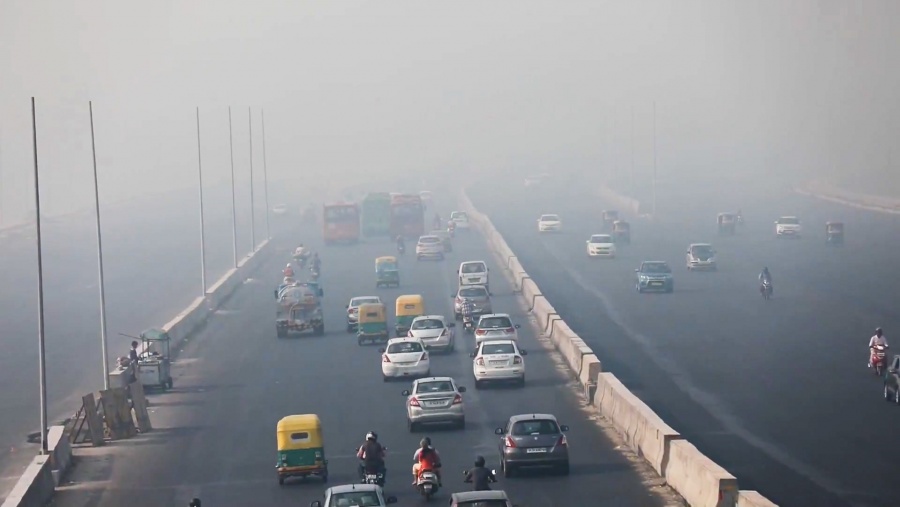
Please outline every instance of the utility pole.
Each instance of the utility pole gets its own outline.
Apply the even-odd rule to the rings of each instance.
[[[264,186],[265,193],[264,193],[266,213],[266,233],[267,239],[271,239],[270,224],[270,211],[268,193],[267,163],[266,139],[264,110],[261,110],[263,152]]]
[[[237,238],[236,215],[235,179],[234,161],[233,142],[232,115],[231,107],[229,106],[228,110],[229,118],[229,131],[230,149],[231,171],[232,214],[233,252],[233,267],[237,269],[238,263],[238,245]]]
[[[200,125],[199,106],[196,110],[197,136],[198,158],[199,199],[200,223],[200,243],[201,265],[201,273],[202,295],[205,297],[207,290],[205,255],[205,227],[204,212],[203,191],[202,168],[201,140],[200,135]]]
[[[40,417],[41,447],[41,454],[48,455],[47,428],[47,401],[45,336],[43,277],[41,216],[37,134],[36,127],[36,113],[35,98],[31,97],[34,170],[34,184],[36,215],[38,286],[38,299],[39,309],[38,329],[39,363]]]
[[[634,106],[632,103],[631,108],[630,137],[631,162],[630,165],[630,192],[633,198],[636,189],[635,188],[635,132],[634,134],[635,126],[635,121]]]
[[[656,220],[657,206],[657,178],[658,174],[657,167],[657,127],[656,104],[656,100],[653,103],[653,171],[654,169],[653,178],[653,187],[652,210],[653,219]]]
[[[96,217],[97,242],[98,254],[99,276],[100,319],[101,342],[103,381],[104,389],[109,390],[109,379],[108,342],[105,297],[105,288],[101,223],[98,177],[94,122],[92,106],[92,102],[89,100],[89,109],[91,136],[93,171]]]
[[[252,125],[252,108],[248,108],[249,133],[250,173],[250,196],[251,218],[251,252],[255,252],[256,248],[255,233],[255,212],[253,166],[253,148]]]

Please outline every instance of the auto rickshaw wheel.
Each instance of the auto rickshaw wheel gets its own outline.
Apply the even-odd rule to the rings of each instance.
[[[328,472],[327,467],[321,475],[323,483],[327,483],[328,479]]]
[[[284,485],[285,479],[285,477],[281,475],[279,475],[278,478],[278,482],[280,486],[283,485]]]

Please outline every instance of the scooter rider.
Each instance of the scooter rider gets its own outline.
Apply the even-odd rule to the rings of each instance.
[[[477,456],[475,460],[475,467],[466,472],[466,477],[464,482],[469,483],[473,483],[473,491],[486,491],[491,489],[489,485],[491,483],[496,483],[497,479],[492,470],[487,469],[485,466],[485,458],[482,456]]]
[[[439,454],[432,444],[430,437],[425,437],[422,441],[427,443],[427,446],[430,448],[434,455],[435,463],[435,467],[434,471],[438,478],[439,482],[439,486],[443,487],[442,486],[441,481],[441,476],[440,469],[442,466],[441,459]],[[422,447],[419,447],[414,454],[413,459],[414,462],[418,463],[422,452]]]
[[[760,290],[763,291],[763,286],[767,280],[769,285],[772,286],[772,277],[768,269],[768,267],[764,267],[758,278],[760,283]]]
[[[284,277],[294,277],[295,275],[294,271],[290,263],[288,263],[284,269],[283,272]]]
[[[474,307],[472,303],[469,299],[463,299],[461,306],[461,310],[460,312],[464,322],[474,320],[473,315]]]
[[[413,477],[413,486],[417,485],[420,474],[427,471],[434,472],[438,479],[438,486],[442,487],[440,470],[439,469],[440,463],[436,451],[429,445],[430,439],[421,439],[420,447],[414,455],[415,462],[412,469]]]
[[[404,239],[402,235],[398,235],[395,239],[398,252],[403,253],[405,250],[405,244]]]
[[[381,473],[386,479],[386,469],[385,464],[386,450],[377,440],[377,433],[370,431],[366,436],[366,440],[360,447],[357,453],[357,458],[363,461],[360,465],[360,475],[364,478],[366,473]]]
[[[880,327],[875,330],[875,334],[870,338],[869,347],[870,351],[868,367],[873,367],[872,360],[876,350],[876,346],[882,346],[885,350],[889,348],[889,346],[886,339],[883,335],[883,331]]]

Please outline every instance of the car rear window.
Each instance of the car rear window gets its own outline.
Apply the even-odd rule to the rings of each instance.
[[[481,355],[508,354],[515,354],[515,348],[512,344],[506,343],[499,343],[495,344],[489,343],[485,343],[482,347]]]
[[[423,237],[419,239],[419,243],[437,243],[441,241],[441,239],[437,237],[433,236],[428,236],[430,237]]]
[[[671,271],[667,264],[661,263],[647,263],[643,265],[641,272],[647,273],[660,274],[671,273]]]
[[[548,221],[558,221],[559,219],[558,215],[542,215],[541,220]]]
[[[780,218],[778,223],[781,224],[791,225],[795,225],[799,224],[799,219],[791,217],[783,217],[781,218]]]
[[[470,298],[487,297],[487,291],[481,287],[475,288],[464,288],[459,291],[459,296],[465,298]]]
[[[467,274],[480,273],[486,272],[486,266],[482,263],[471,263],[463,265],[462,272]]]
[[[515,436],[542,435],[551,435],[560,433],[559,428],[556,422],[552,420],[540,419],[531,419],[533,420],[520,421],[515,423],[512,428],[511,434]]]
[[[364,304],[377,304],[381,302],[378,298],[360,298],[351,300],[350,307],[358,307]]]
[[[401,342],[389,345],[387,351],[388,355],[389,354],[414,353],[423,351],[422,346],[417,342]]]
[[[594,243],[612,243],[611,237],[608,235],[595,235],[591,237],[591,242]]]
[[[437,319],[425,319],[414,321],[411,327],[412,329],[416,330],[425,329],[423,330],[434,329],[440,329],[444,327],[443,322]]]
[[[449,381],[433,381],[431,382],[420,382],[417,387],[416,393],[419,394],[446,392],[451,392],[455,390]]]
[[[478,326],[480,328],[506,328],[513,327],[511,322],[509,318],[505,317],[489,317],[480,319]]]
[[[458,212],[452,212],[450,218],[453,219],[467,219],[467,213],[465,212],[460,212],[456,211]]]
[[[346,493],[338,493],[333,495],[330,503],[335,506],[345,507],[378,507],[382,505],[382,503],[375,492],[350,492]]]
[[[508,503],[504,500],[479,500],[477,501],[470,501],[460,502],[455,505],[462,507],[508,507]]]

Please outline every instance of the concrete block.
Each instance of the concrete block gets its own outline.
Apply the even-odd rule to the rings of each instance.
[[[206,296],[207,306],[212,310],[217,309],[231,294],[236,286],[236,281],[239,277],[239,273],[237,269],[233,268],[229,270],[206,291]]]
[[[558,316],[557,312],[545,297],[541,295],[533,298],[533,302],[531,310],[532,313],[537,319],[541,332],[545,332],[548,331],[548,324],[552,316]]]
[[[737,507],[778,507],[778,505],[763,496],[758,491],[744,490],[740,490],[738,494]]]
[[[69,438],[65,431],[65,426],[51,426],[48,430],[48,450],[50,457],[50,463],[51,469],[55,472],[54,477],[54,484],[58,485],[60,480],[64,477],[70,466],[72,461],[72,450]]]
[[[39,455],[34,458],[3,503],[1,507],[44,507],[52,496],[55,490],[55,485],[50,461],[50,455]]]
[[[587,354],[582,357],[582,365],[579,377],[579,381],[583,388],[584,395],[587,402],[592,404],[594,399],[597,387],[596,381],[599,374],[602,370],[601,362],[595,354]]]
[[[600,373],[597,377],[597,386],[593,404],[596,410],[613,424],[623,437],[626,444],[653,467],[663,477],[670,462],[670,448],[672,443],[682,438],[679,433],[669,426],[654,412],[632,393],[612,373]]]
[[[540,290],[531,278],[522,281],[522,294],[528,307],[529,311],[534,307],[535,298],[543,296]]]
[[[737,505],[739,489],[737,479],[726,470],[701,453],[694,445],[685,440],[674,440],[670,444],[668,465],[664,469],[664,476],[669,484],[693,507],[733,507]]]

